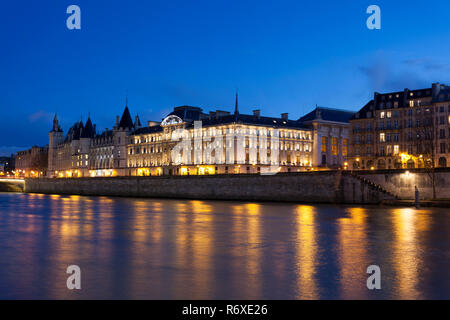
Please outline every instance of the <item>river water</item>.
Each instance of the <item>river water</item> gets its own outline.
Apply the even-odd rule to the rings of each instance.
[[[260,203],[95,197],[0,193],[0,298],[7,299],[283,299],[450,299],[450,210],[443,208],[425,208],[417,210],[411,208],[310,205],[275,203]],[[366,285],[368,265],[379,265],[381,273],[381,290],[368,290]],[[69,265],[78,265],[81,270],[81,290],[68,290],[66,283],[69,276],[66,272]]]

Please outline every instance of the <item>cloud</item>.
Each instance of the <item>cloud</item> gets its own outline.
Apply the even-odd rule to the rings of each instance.
[[[365,65],[361,65],[357,67],[358,71],[366,77],[369,86],[371,90],[383,92],[394,91],[400,91],[405,88],[416,89],[431,86],[431,82],[442,81],[440,73],[444,71],[449,66],[426,58],[422,58],[399,61],[383,53],[378,53]]]
[[[412,59],[404,60],[403,63],[408,66],[422,69],[425,71],[448,71],[450,68],[450,64],[446,63],[442,63],[433,59],[429,58],[422,58],[418,59]]]
[[[36,122],[42,120],[43,120],[47,122],[52,120],[52,114],[43,110],[40,110],[36,112],[29,115],[28,118],[30,122]]]

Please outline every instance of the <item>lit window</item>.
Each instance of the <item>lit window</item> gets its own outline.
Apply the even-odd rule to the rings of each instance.
[[[348,141],[347,139],[343,139],[342,155],[345,156],[349,155],[348,154]]]
[[[391,111],[388,111],[387,114],[387,118],[391,118],[392,114]]]
[[[337,154],[338,156],[338,139],[336,138],[332,138],[332,154],[336,156]]]
[[[385,142],[385,133],[380,133],[380,142]]]
[[[394,155],[398,155],[399,153],[399,145],[394,145]]]
[[[327,150],[328,138],[326,137],[321,137],[321,152],[327,152]]]
[[[414,102],[415,101],[411,100],[409,102],[410,107],[414,107]]]
[[[380,113],[380,118],[383,119],[385,118],[385,112],[384,111]]]

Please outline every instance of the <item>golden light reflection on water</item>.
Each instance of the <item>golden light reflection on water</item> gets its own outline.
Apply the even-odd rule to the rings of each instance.
[[[249,276],[244,283],[236,283],[235,286],[243,289],[242,296],[247,297],[250,299],[256,297],[260,294],[262,282],[261,275],[261,259],[262,255],[261,242],[261,205],[254,203],[246,203],[232,206],[232,220],[233,224],[232,227],[233,231],[231,240],[233,244],[232,251],[232,255],[239,258],[234,260],[233,268],[235,272],[241,272]]]
[[[315,208],[311,206],[301,205],[296,208],[297,243],[297,277],[298,299],[318,299],[317,279],[315,278],[317,265],[317,232],[315,224],[315,218],[316,212]]]
[[[339,282],[342,299],[361,299],[367,296],[368,290],[366,286],[366,267],[371,264],[369,259],[367,250],[368,246],[367,235],[367,209],[355,207],[347,210],[348,216],[338,219],[338,248],[337,252],[339,256],[339,260],[338,264],[340,271]]]
[[[423,267],[423,263],[421,254],[420,235],[421,231],[427,231],[430,223],[430,217],[417,210],[408,208],[393,209],[393,215],[392,219],[395,238],[392,260],[397,276],[398,298],[403,299],[419,299],[423,298],[418,286],[418,275]]]
[[[186,274],[177,274],[175,277],[175,285],[181,288],[192,288],[192,294],[188,299],[198,299],[204,297],[206,293],[210,293],[213,289],[214,285],[212,264],[213,236],[214,238],[212,223],[214,216],[213,209],[211,205],[203,201],[199,201],[195,200],[176,204],[176,228],[175,232],[176,248],[175,256],[176,258],[176,265],[184,269],[191,276],[186,278]]]

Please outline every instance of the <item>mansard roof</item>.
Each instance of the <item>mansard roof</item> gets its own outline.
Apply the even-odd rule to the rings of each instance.
[[[291,120],[286,120],[282,118],[260,116],[241,114],[235,114],[229,115],[207,118],[202,119],[202,127],[212,126],[224,124],[239,123],[250,125],[256,125],[277,128],[307,129],[305,125],[299,121]],[[188,126],[193,126],[194,124],[192,123]]]
[[[319,121],[321,120],[335,122],[349,123],[350,118],[351,119],[355,112],[351,111],[337,109],[321,107],[316,107],[314,110],[299,119],[298,121],[303,123],[306,122],[315,121],[313,120]]]
[[[410,108],[409,100],[418,100],[427,99],[422,101],[422,105],[426,105],[424,101],[436,102],[450,101],[450,86],[438,83],[433,83],[431,87],[414,90],[410,90],[406,88],[402,91],[383,93],[374,92],[374,98],[367,103],[364,107],[354,114],[351,120],[373,118],[375,109],[376,110],[399,108]]]
[[[185,121],[192,121],[199,120],[202,116],[206,116],[202,111],[202,109],[198,107],[190,106],[177,106],[179,107],[175,107],[173,112],[172,112],[167,116],[174,115],[175,115]]]
[[[152,133],[159,132],[163,131],[163,127],[159,125],[156,126],[148,127],[139,128],[132,133],[136,135],[143,134],[148,134]]]

